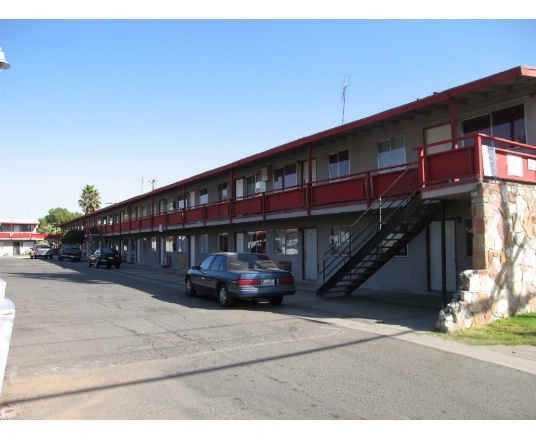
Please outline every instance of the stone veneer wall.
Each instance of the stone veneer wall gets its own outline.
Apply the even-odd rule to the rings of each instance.
[[[453,331],[467,328],[474,325],[486,325],[498,319],[518,314],[536,311],[536,185],[497,181],[481,182],[472,194],[473,240],[473,270],[467,270],[461,273],[461,289],[458,300],[452,302],[440,313],[436,326],[439,331]]]

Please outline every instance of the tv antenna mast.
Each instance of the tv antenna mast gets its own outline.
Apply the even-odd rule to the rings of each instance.
[[[154,191],[155,187],[155,182],[156,184],[157,180],[153,179],[151,180],[150,181],[151,185],[152,183],[152,191]]]
[[[342,126],[344,123],[345,108],[346,98],[346,93],[347,89],[349,86],[349,75],[346,75],[345,80],[345,82],[342,91],[342,100],[343,104],[342,117]]]

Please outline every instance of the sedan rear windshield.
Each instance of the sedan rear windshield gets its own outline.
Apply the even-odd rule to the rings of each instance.
[[[274,262],[271,259],[264,255],[254,254],[241,254],[237,255],[229,255],[228,266],[229,270],[252,270],[273,269],[278,269]]]

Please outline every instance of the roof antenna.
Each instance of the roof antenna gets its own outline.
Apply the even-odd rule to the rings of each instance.
[[[349,75],[346,75],[345,81],[342,92],[343,111],[342,112],[342,126],[344,123],[345,106],[346,100],[346,91],[349,85]]]

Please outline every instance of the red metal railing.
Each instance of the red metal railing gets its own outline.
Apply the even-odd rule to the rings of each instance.
[[[442,141],[414,148],[418,153],[417,163],[410,163],[352,174],[338,179],[327,179],[299,185],[283,190],[261,192],[249,197],[242,197],[144,217],[110,225],[101,226],[102,233],[106,234],[153,228],[198,223],[206,224],[217,220],[228,220],[232,222],[235,217],[261,216],[265,219],[267,214],[295,210],[304,210],[363,202],[368,207],[379,197],[400,196],[408,192],[408,188],[397,188],[397,179],[405,172],[418,174],[414,190],[420,187],[425,190],[440,187],[450,187],[480,180],[487,177],[536,183],[536,147],[481,134],[476,134]],[[431,152],[430,148],[442,146],[443,151]]]
[[[481,180],[485,177],[490,177],[514,181],[536,183],[536,147],[529,145],[481,134],[477,134],[429,144],[415,148],[418,152],[419,158],[419,164],[420,184],[426,189],[442,186],[454,186],[473,181]],[[426,154],[431,148],[448,144],[452,144],[450,149],[430,154]]]

